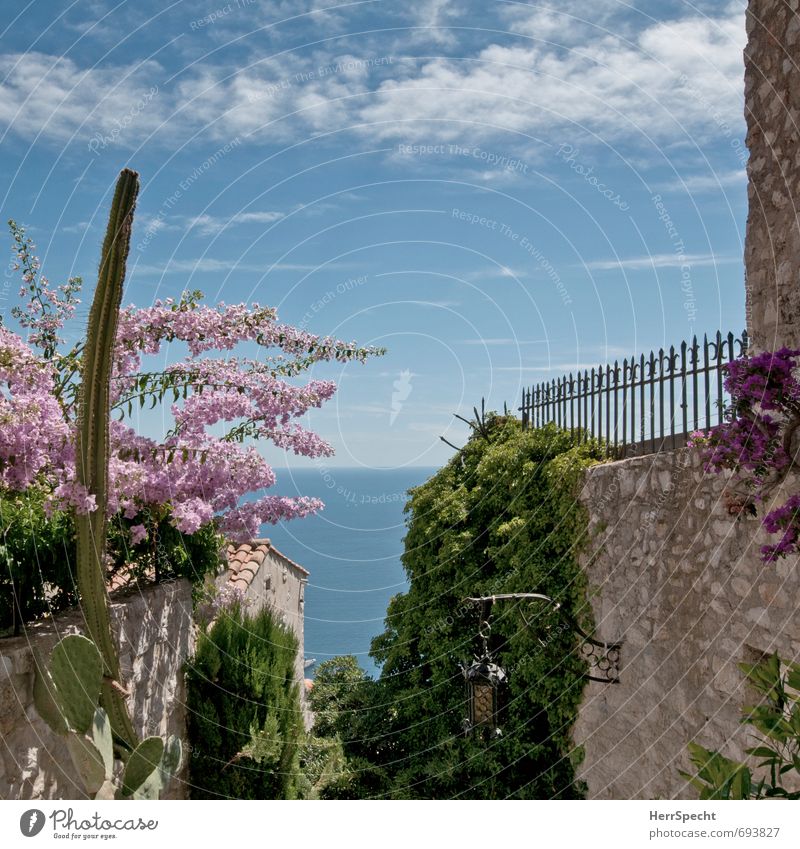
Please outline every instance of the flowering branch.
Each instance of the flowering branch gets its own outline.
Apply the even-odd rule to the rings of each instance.
[[[800,469],[798,438],[800,430],[800,382],[796,377],[800,350],[784,348],[777,351],[742,357],[728,365],[725,386],[732,399],[727,412],[729,420],[705,433],[700,431],[693,433],[689,444],[702,446],[707,471],[731,470],[732,478],[725,492],[729,510],[739,516],[746,512],[755,513],[756,506],[785,481],[790,472]],[[800,549],[800,495],[792,495],[782,505],[766,514],[762,523],[769,533],[782,534],[777,543],[762,546],[761,552],[764,562],[772,562]]]
[[[149,308],[126,307],[120,313],[113,358],[110,404],[120,418],[110,425],[108,513],[120,512],[127,520],[165,511],[179,531],[192,534],[212,519],[225,533],[255,535],[263,523],[305,516],[323,507],[318,499],[260,495],[275,483],[275,474],[255,445],[265,442],[307,457],[331,456],[331,445],[295,420],[332,398],[337,386],[328,380],[288,382],[321,361],[364,361],[385,351],[315,334],[278,322],[277,310],[257,304],[203,305],[200,291],[189,291],[176,300],[157,301]],[[95,509],[93,498],[75,480],[75,443],[77,384],[83,353],[82,342],[63,354],[59,332],[79,302],[80,278],[71,278],[64,287],[50,288],[23,228],[10,221],[18,268],[22,269],[24,306],[15,308],[13,315],[28,334],[27,341],[0,324],[0,427],[0,484],[19,491],[38,481],[50,486],[52,505],[89,512]],[[173,423],[162,440],[143,437],[128,422],[136,409],[167,404]],[[143,368],[143,358],[159,354],[164,344],[184,342],[189,354],[159,372]],[[255,345],[262,354],[258,359],[231,354],[240,345]],[[133,523],[139,542],[147,532],[144,520]]]

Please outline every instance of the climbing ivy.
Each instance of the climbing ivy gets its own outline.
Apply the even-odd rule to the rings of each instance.
[[[410,588],[390,601],[384,633],[374,639],[371,654],[383,667],[379,680],[356,681],[341,658],[315,685],[311,706],[324,708],[324,725],[343,741],[352,772],[346,788],[336,787],[337,795],[411,798],[577,798],[585,792],[573,773],[579,755],[570,737],[583,690],[584,663],[576,656],[574,638],[552,614],[509,603],[495,606],[491,647],[510,674],[502,737],[490,740],[464,735],[461,722],[468,711],[459,664],[476,652],[477,614],[464,597],[511,592],[542,592],[559,601],[563,610],[591,629],[585,582],[577,558],[586,536],[587,516],[576,495],[585,468],[603,457],[597,442],[577,443],[573,435],[552,425],[528,431],[513,417],[489,415],[460,452],[425,484],[411,491],[403,562]],[[340,709],[332,718],[331,685],[341,684]],[[522,613],[535,627],[525,628]]]

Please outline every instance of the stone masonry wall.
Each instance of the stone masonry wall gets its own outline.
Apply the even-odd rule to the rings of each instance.
[[[188,581],[181,580],[115,596],[111,609],[112,620],[121,645],[122,679],[132,692],[131,703],[134,726],[140,735],[185,735],[185,700],[183,664],[193,649],[191,586]],[[83,621],[78,611],[70,611],[50,621],[29,626],[25,636],[0,640],[0,799],[85,799],[84,792],[72,769],[65,743],[39,717],[31,701],[34,672],[32,646],[36,646],[46,659],[58,639],[68,634],[82,631]],[[182,798],[186,795],[182,777],[178,775],[166,794],[165,798]]]
[[[800,658],[800,576],[797,558],[766,566],[760,561],[759,548],[768,538],[758,518],[733,518],[721,500],[724,478],[704,472],[697,451],[682,450],[595,466],[588,470],[581,499],[590,513],[590,544],[583,558],[598,634],[603,641],[623,640],[621,678],[618,686],[589,682],[574,731],[575,743],[585,747],[585,760],[579,772],[588,785],[590,798],[696,798],[696,792],[679,777],[678,769],[689,769],[686,744],[692,740],[741,760],[744,748],[753,744],[740,724],[741,707],[752,700],[737,663],[754,661],[776,650],[784,657]]]
[[[748,43],[745,52],[745,112],[748,126],[747,143],[750,154],[748,165],[749,186],[748,191],[749,208],[745,252],[748,328],[756,350],[774,350],[783,346],[800,347],[800,159],[798,155],[800,132],[800,0],[750,0],[747,16]]]
[[[298,650],[296,660],[296,677],[301,686],[304,679],[304,607],[307,573],[301,572],[293,562],[273,548],[268,552],[256,577],[247,590],[246,598],[253,604],[253,612],[264,605],[269,605],[277,614],[283,625],[293,631],[298,641]],[[303,687],[300,692],[304,695]]]

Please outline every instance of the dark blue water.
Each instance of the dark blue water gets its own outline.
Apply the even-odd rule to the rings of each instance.
[[[277,485],[269,492],[286,496],[307,495],[321,498],[326,504],[325,510],[316,516],[261,528],[263,535],[269,537],[278,549],[310,571],[305,608],[305,656],[320,661],[343,654],[355,654],[362,667],[374,675],[378,671],[368,653],[372,638],[382,632],[387,604],[392,596],[406,589],[406,580],[400,561],[406,528],[403,511],[408,489],[425,481],[436,470],[424,468],[392,470],[321,468],[300,471],[276,470]],[[306,673],[312,678],[314,669],[310,667]]]

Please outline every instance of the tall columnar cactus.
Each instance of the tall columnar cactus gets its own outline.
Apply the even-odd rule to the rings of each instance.
[[[104,666],[101,699],[118,742],[133,750],[138,743],[121,690],[119,660],[111,629],[104,560],[107,534],[107,510],[108,454],[110,407],[109,403],[112,360],[135,206],[139,188],[138,173],[125,169],[119,175],[110,212],[108,226],[103,244],[97,285],[89,316],[85,348],[82,361],[76,458],[76,478],[96,500],[96,509],[90,515],[76,515],[77,557],[77,582],[88,633],[100,651]]]

